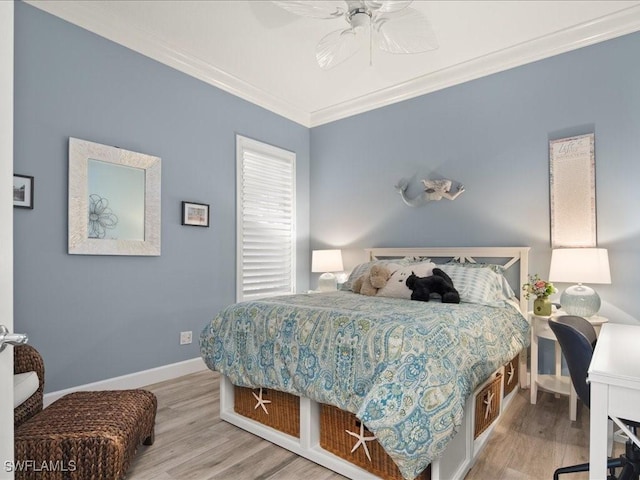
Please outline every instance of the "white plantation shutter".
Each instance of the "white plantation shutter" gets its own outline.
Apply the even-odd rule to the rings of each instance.
[[[237,151],[237,300],[240,301],[295,292],[295,154],[248,138],[236,135]]]

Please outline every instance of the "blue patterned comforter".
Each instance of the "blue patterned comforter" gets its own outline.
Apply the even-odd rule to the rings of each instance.
[[[200,338],[201,355],[209,368],[228,376],[232,383],[239,386],[271,388],[333,405],[357,415],[365,424],[396,463],[405,478],[412,479],[441,454],[461,425],[465,402],[474,389],[499,367],[514,357],[529,341],[529,325],[517,309],[505,302],[504,308],[465,303],[457,305],[358,295],[350,292],[339,291],[334,293],[292,295],[241,303],[227,307],[204,328]]]

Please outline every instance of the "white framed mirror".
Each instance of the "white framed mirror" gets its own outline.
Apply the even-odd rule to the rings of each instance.
[[[69,142],[69,227],[68,254],[160,256],[161,213],[161,158],[70,137]]]
[[[594,133],[550,141],[550,203],[551,225],[551,248],[566,247],[595,247],[597,242],[596,217],[595,160]]]

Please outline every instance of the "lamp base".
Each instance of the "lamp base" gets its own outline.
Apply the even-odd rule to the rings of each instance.
[[[318,291],[323,292],[337,291],[337,280],[336,276],[332,273],[327,272],[322,274],[319,278],[318,283]]]
[[[599,311],[601,304],[601,300],[595,289],[579,284],[567,288],[561,295],[560,301],[562,309],[568,314],[584,317],[589,317],[594,315]]]

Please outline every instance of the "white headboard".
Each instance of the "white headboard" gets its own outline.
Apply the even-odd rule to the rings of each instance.
[[[365,248],[370,260],[385,258],[394,258],[410,256],[423,257],[428,257],[437,263],[452,259],[456,259],[461,262],[472,262],[483,261],[502,265],[508,270],[518,264],[519,272],[517,279],[516,285],[511,285],[518,296],[521,311],[526,314],[528,307],[528,302],[522,294],[522,287],[528,280],[528,256],[530,247],[412,247],[410,248]]]

